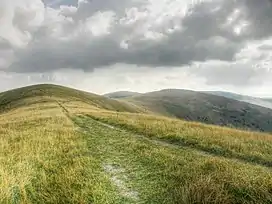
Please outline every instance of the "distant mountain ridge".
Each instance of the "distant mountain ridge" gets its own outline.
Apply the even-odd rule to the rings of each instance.
[[[272,132],[272,110],[264,107],[233,99],[208,93],[176,89],[167,89],[165,90],[157,91],[122,99],[135,104],[155,113],[187,120],[192,121],[197,121],[209,124],[213,124],[225,126],[230,126],[243,129],[248,129],[262,131]]]
[[[263,98],[255,97],[244,95],[237,94],[235,93],[219,91],[205,91],[202,93],[214,94],[212,95],[222,96],[228,98],[253,104],[272,109],[272,99],[267,99]]]
[[[272,109],[266,108],[239,100],[246,100],[239,95],[222,93],[216,94],[177,89],[169,89],[142,94],[135,92],[118,92],[107,94],[102,96],[66,87],[55,85],[43,84],[41,85],[35,85],[12,90],[6,92],[0,93],[0,112],[4,112],[8,110],[34,103],[38,103],[47,100],[54,102],[58,100],[67,101],[77,101],[88,104],[94,107],[112,111],[121,112],[146,113],[150,113],[192,121],[197,121],[202,123],[233,127],[242,129],[246,129],[269,132],[272,132]],[[224,94],[224,96],[219,96],[219,94]]]

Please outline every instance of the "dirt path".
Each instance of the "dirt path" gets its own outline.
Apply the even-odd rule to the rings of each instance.
[[[127,197],[127,198],[132,200],[137,201],[139,200],[138,193],[138,192],[132,189],[129,189],[126,185],[127,176],[126,175],[125,169],[123,169],[115,165],[111,164],[104,164],[103,167],[106,173],[107,172],[109,174],[112,182],[118,189],[122,196]]]
[[[176,203],[172,201],[173,198],[167,194],[167,191],[172,191],[172,188],[165,186],[165,181],[163,178],[165,173],[161,170],[165,168],[165,162],[154,160],[154,158],[160,158],[163,153],[163,157],[172,157],[170,152],[164,153],[165,148],[170,149],[169,147],[163,147],[158,143],[148,139],[134,134],[107,124],[99,122],[87,117],[78,117],[73,121],[80,127],[80,131],[86,136],[92,156],[98,158],[104,171],[120,196],[121,203],[127,204],[132,203]]]

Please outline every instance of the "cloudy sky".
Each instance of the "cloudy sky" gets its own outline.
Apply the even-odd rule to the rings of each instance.
[[[272,97],[272,1],[268,0],[22,0],[0,0],[0,91],[31,84],[42,83],[52,83],[65,85],[97,93],[103,93],[121,90],[127,90],[143,92],[168,88],[175,88],[199,90],[222,90],[257,96]]]

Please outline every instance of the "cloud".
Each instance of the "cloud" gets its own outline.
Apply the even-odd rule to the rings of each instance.
[[[9,1],[5,0],[0,2],[0,22],[1,26],[0,35],[1,38],[7,40],[13,46],[20,47],[26,45],[31,39],[32,32],[34,32],[42,23],[44,19],[44,7],[43,3],[39,0],[31,0],[17,1],[13,0]]]
[[[271,1],[267,0],[256,1],[252,0],[199,0],[195,1],[187,0],[125,0],[121,1],[107,0],[52,1],[30,0],[23,1],[7,0],[2,0],[0,4],[0,23],[6,28],[0,30],[0,69],[6,72],[26,73],[45,73],[68,69],[77,71],[81,70],[85,72],[96,72],[100,69],[107,70],[116,65],[121,64],[126,65],[127,73],[136,67],[146,67],[154,72],[163,69],[165,73],[174,67],[178,67],[188,74],[204,79],[208,85],[218,85],[251,86],[261,84],[271,76],[269,68],[271,57],[269,53],[272,48],[272,44],[267,44],[270,40],[272,33],[271,19],[272,15],[271,11],[272,7]],[[201,65],[196,68],[195,64]]]
[[[43,0],[43,2],[45,5],[46,6],[54,8],[57,8],[62,5],[75,6],[77,5],[77,0]]]

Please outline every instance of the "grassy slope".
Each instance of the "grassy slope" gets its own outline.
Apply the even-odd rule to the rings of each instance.
[[[112,192],[110,183],[101,172],[99,164],[97,160],[89,154],[88,147],[82,135],[78,133],[70,119],[63,113],[61,108],[55,103],[44,103],[46,104],[33,105],[26,108],[20,108],[9,112],[0,116],[0,138],[1,142],[0,155],[0,203],[89,203],[96,200],[96,203],[102,203],[110,198],[114,200],[116,196]]]
[[[92,112],[90,115],[95,119],[99,120],[128,129],[147,136],[151,138],[156,138],[177,145],[194,148],[209,154],[230,158],[237,159],[243,162],[247,162],[259,164],[269,167],[272,167],[272,135],[262,133],[246,132],[233,129],[209,125],[205,125],[200,123],[187,122],[179,120],[144,114],[140,114],[120,113],[116,114],[112,112]]]
[[[262,131],[272,132],[272,110],[251,104],[230,99],[223,97],[197,92],[184,90],[162,90],[164,91],[153,92],[125,99],[131,102],[146,109],[166,116],[170,116],[193,121],[197,121],[206,123],[226,126],[230,126],[243,129],[261,130]]]
[[[74,119],[80,127],[84,129],[87,137],[89,146],[94,154],[100,161],[102,166],[111,166],[114,170],[112,176],[123,180],[127,188],[139,196],[127,203],[166,203],[168,204],[177,203],[269,203],[272,201],[272,178],[271,171],[267,168],[255,165],[248,164],[235,160],[209,155],[195,149],[182,148],[176,148],[169,145],[163,145],[155,140],[150,140],[143,135],[138,135],[129,131],[109,128],[97,123],[89,117],[81,116]]]
[[[94,94],[56,85],[43,84],[41,85],[35,85],[21,88],[1,93],[0,96],[0,112],[27,105],[34,104],[38,102],[45,102],[54,100],[58,99],[60,100],[71,101],[75,102],[76,101],[82,102],[96,107],[110,110],[132,112],[137,112],[142,111],[135,106],[131,106],[125,103]]]
[[[0,114],[0,203],[150,203],[272,203],[272,186],[271,169],[268,165],[271,148],[270,135],[255,133],[246,133],[239,131],[224,129],[192,123],[173,121],[166,118],[137,114],[111,112],[99,108],[97,104],[93,104],[91,100],[87,103],[72,95],[65,95],[54,87],[54,95],[37,97],[22,97],[14,103],[11,109],[8,104],[4,104],[5,113]],[[255,161],[251,162],[239,158],[213,154],[195,145],[184,147],[180,141],[186,141],[192,139],[204,147],[218,147],[222,149],[229,149],[235,154],[251,157],[258,156],[264,163]],[[87,113],[101,120],[122,125],[122,130],[112,129],[86,116]],[[183,137],[187,140],[174,140],[176,145],[172,145],[173,138]],[[261,149],[259,147],[267,144],[267,148]],[[131,132],[124,129],[133,129],[136,133]],[[103,107],[110,107],[107,103]],[[194,131],[199,133],[190,135]],[[163,141],[157,140],[162,137]],[[218,144],[222,138],[223,142]]]
[[[110,182],[102,172],[101,167],[91,155],[82,134],[77,132],[77,128],[63,110],[59,104],[66,104],[72,112],[84,112],[103,108],[111,110],[134,112],[140,111],[135,106],[131,107],[127,104],[92,94],[82,92],[64,87],[52,85],[40,85],[26,87],[5,92],[0,94],[0,139],[1,143],[0,154],[0,203],[104,203],[104,201],[116,201],[120,200],[115,194],[112,186]]]

